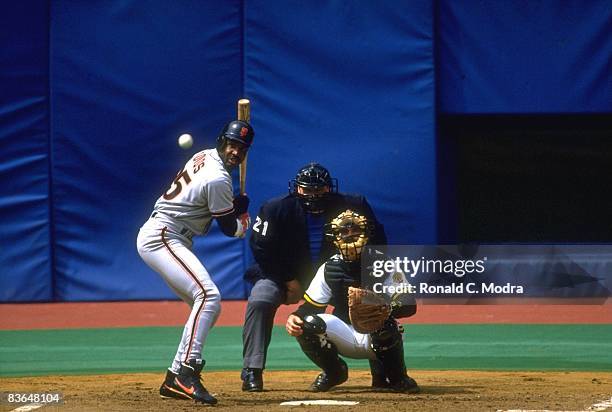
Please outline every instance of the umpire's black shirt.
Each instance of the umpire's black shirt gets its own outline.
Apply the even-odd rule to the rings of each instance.
[[[253,225],[250,240],[250,247],[256,262],[248,269],[244,278],[252,282],[264,278],[272,280],[284,287],[285,282],[297,279],[305,290],[316,272],[320,265],[337,252],[333,244],[323,237],[319,259],[313,263],[310,254],[310,247],[306,213],[299,198],[295,195],[291,194],[281,197],[272,199],[262,205]],[[338,193],[330,193],[328,202],[324,213],[324,222],[328,223],[348,208],[375,222],[375,229],[370,244],[386,244],[386,237],[383,225],[378,222],[369,204],[364,196]]]

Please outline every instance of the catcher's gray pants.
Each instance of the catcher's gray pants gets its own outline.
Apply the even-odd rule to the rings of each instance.
[[[261,279],[255,282],[248,299],[243,330],[243,366],[246,368],[252,368],[265,369],[267,351],[270,343],[274,317],[278,308],[285,300],[286,293],[283,287],[268,279]]]

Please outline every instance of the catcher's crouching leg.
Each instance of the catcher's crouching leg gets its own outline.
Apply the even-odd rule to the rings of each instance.
[[[325,335],[326,324],[319,316],[305,316],[302,327],[303,333],[296,338],[307,357],[323,370],[311,385],[309,389],[315,392],[324,392],[344,382],[348,379],[348,369],[347,365],[338,355],[338,351],[334,343],[327,340]]]
[[[396,320],[392,318],[388,318],[385,322],[383,327],[375,332],[371,333],[372,344],[372,348],[376,355],[383,365],[386,376],[389,381],[389,388],[397,392],[416,393],[420,390],[416,382],[408,376],[405,364],[402,337]]]

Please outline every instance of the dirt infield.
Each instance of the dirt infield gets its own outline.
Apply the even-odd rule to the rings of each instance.
[[[243,393],[240,389],[239,372],[218,372],[204,373],[205,385],[220,399],[217,409],[224,410],[264,411],[277,410],[344,410],[393,411],[402,410],[431,411],[448,410],[471,411],[481,410],[490,411],[516,409],[539,410],[585,410],[594,404],[608,400],[612,395],[612,373],[594,372],[493,372],[457,371],[414,371],[410,374],[419,382],[423,392],[416,395],[374,392],[369,389],[369,372],[361,371],[350,371],[349,381],[326,394],[312,394],[305,389],[317,374],[313,371],[299,371],[265,372],[266,391],[261,393]],[[59,391],[63,393],[64,403],[58,406],[49,405],[39,410],[78,411],[122,411],[131,410],[184,411],[193,410],[194,406],[191,401],[163,400],[158,396],[157,390],[163,378],[163,373],[155,374],[146,374],[86,376],[58,376],[26,378],[0,378],[0,389],[5,392],[15,391],[42,392]],[[291,407],[278,405],[284,400],[326,399],[358,401],[359,405],[350,407],[326,406],[309,406]],[[0,411],[11,411],[20,405],[1,404]]]
[[[428,411],[567,410],[576,411],[605,409],[590,406],[612,399],[612,372],[493,372],[471,371],[412,371],[411,375],[419,382],[423,392],[416,395],[374,392],[369,389],[369,371],[352,370],[348,382],[328,393],[314,394],[305,390],[318,372],[312,371],[268,371],[265,375],[266,392],[247,394],[240,391],[239,371],[204,373],[205,384],[219,399],[218,409],[226,410],[263,411],[296,409],[301,410],[360,410],[389,412],[403,410]],[[192,402],[159,399],[158,389],[166,371],[153,374],[124,374],[89,376],[61,376],[0,378],[0,392],[62,392],[65,402],[60,405],[49,405],[37,410],[50,411],[124,411],[128,410],[187,411],[195,407]],[[180,302],[111,302],[113,303],[19,304],[0,304],[0,312],[5,315],[0,322],[0,329],[45,329],[182,325],[188,314],[188,308]],[[612,321],[612,305],[517,305],[509,306],[483,305],[465,306],[443,305],[422,306],[410,323],[580,323],[607,324]],[[219,325],[242,325],[245,302],[225,302]],[[323,399],[357,401],[359,405],[346,407],[330,406],[280,406],[281,401]],[[283,323],[292,306],[284,306],[277,315],[276,323]],[[0,412],[15,410],[20,404],[0,403]]]

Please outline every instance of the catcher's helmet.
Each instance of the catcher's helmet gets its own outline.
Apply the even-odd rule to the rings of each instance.
[[[349,209],[347,209],[325,226],[325,234],[335,245],[342,255],[344,260],[348,262],[354,262],[360,258],[363,248],[367,243],[370,237],[373,226],[367,218]]]
[[[254,130],[250,124],[241,120],[234,120],[226,124],[217,138],[217,148],[222,148],[225,144],[227,140],[230,140],[239,142],[246,146],[247,148],[251,146],[254,136]]]
[[[320,164],[312,162],[301,168],[297,173],[295,178],[289,182],[289,193],[299,196],[306,210],[312,213],[320,213],[324,211],[325,207],[325,200],[331,192],[337,192],[337,179],[332,178],[328,170]]]

